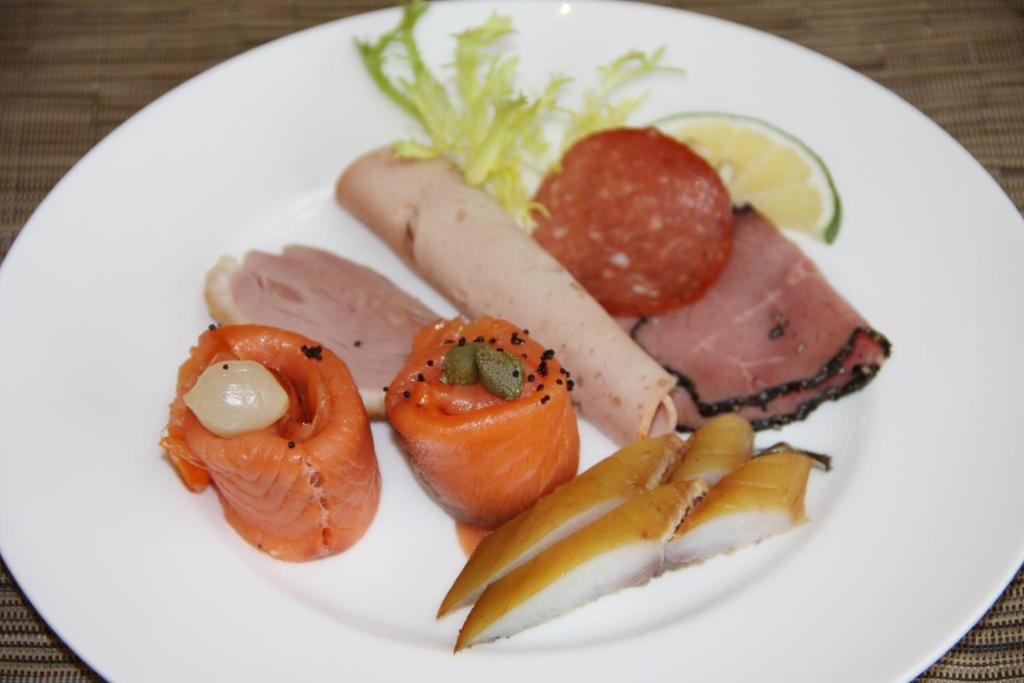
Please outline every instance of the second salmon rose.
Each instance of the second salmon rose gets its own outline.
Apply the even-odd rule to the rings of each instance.
[[[470,322],[463,317],[426,325],[415,337],[408,363],[386,389],[386,412],[414,472],[439,504],[458,521],[486,528],[494,527],[529,507],[535,500],[573,477],[577,471],[579,450],[577,423],[569,394],[573,387],[571,375],[550,351],[529,336],[529,332],[503,320],[485,317]]]

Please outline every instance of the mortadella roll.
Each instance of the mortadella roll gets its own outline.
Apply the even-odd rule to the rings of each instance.
[[[467,315],[513,319],[550,344],[571,373],[575,386],[573,397],[582,415],[619,444],[671,431],[676,425],[676,410],[670,395],[676,380],[644,352],[564,268],[516,224],[513,218],[483,191],[465,183],[456,168],[441,157],[429,160],[396,160],[390,148],[381,148],[361,156],[343,172],[336,185],[336,200],[371,229]]]

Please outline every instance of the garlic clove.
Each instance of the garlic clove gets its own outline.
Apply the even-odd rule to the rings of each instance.
[[[288,395],[275,376],[259,362],[246,360],[235,360],[212,365],[203,372],[191,390],[183,396],[184,401],[202,425],[211,432],[223,438],[229,438],[260,430],[271,425],[287,412],[289,405]]]

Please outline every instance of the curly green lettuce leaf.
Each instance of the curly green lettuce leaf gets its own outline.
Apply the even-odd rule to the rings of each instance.
[[[636,50],[630,51],[607,64],[599,67],[600,81],[599,86],[587,90],[583,96],[583,104],[579,111],[569,113],[569,122],[564,134],[561,149],[563,153],[579,140],[597,131],[623,126],[630,115],[642,104],[647,94],[614,102],[610,101],[612,94],[623,85],[657,72],[668,72],[685,73],[684,69],[661,65],[665,49],[664,45],[649,53]]]
[[[415,0],[404,6],[402,19],[398,26],[383,35],[374,43],[356,39],[355,43],[365,67],[377,86],[395,103],[411,115],[418,118],[418,114],[414,105],[388,75],[385,69],[388,58],[396,47],[407,41],[413,46],[413,55],[422,67],[415,43],[412,39],[412,29],[428,8],[421,0]]]
[[[424,0],[414,0],[403,6],[400,24],[374,41],[355,41],[366,69],[383,93],[419,122],[426,139],[395,142],[393,149],[400,158],[428,159],[442,154],[460,168],[466,182],[484,188],[527,230],[535,224],[531,213],[544,210],[532,201],[525,173],[539,174],[551,167],[551,147],[543,128],[554,113],[568,114],[568,125],[561,152],[582,136],[607,128],[623,125],[628,115],[641,103],[642,98],[610,102],[612,92],[622,85],[653,72],[670,69],[660,66],[663,48],[648,54],[635,50],[600,68],[601,85],[585,93],[583,107],[577,112],[561,109],[558,97],[570,79],[552,74],[544,90],[532,98],[518,91],[514,84],[519,60],[502,54],[497,44],[514,30],[510,17],[494,13],[482,24],[456,34],[453,68],[454,94],[425,65],[414,36],[414,28],[428,8]],[[405,76],[392,75],[391,64],[404,65]]]
[[[415,0],[403,7],[402,19],[396,27],[373,42],[357,41],[357,46],[368,71],[383,92],[418,121],[428,140],[407,140],[396,143],[393,150],[400,157],[421,159],[444,155],[459,167],[468,183],[483,187],[523,225],[530,223],[530,194],[521,169],[534,157],[542,156],[549,147],[542,130],[543,117],[555,108],[559,91],[567,79],[552,77],[543,93],[534,99],[516,91],[514,83],[518,60],[493,49],[496,42],[513,31],[511,17],[493,14],[481,25],[456,34],[454,68],[455,98],[448,91],[422,60],[414,35],[415,26],[428,7],[422,0]],[[405,62],[409,73],[407,77],[392,77],[386,67],[392,60]]]

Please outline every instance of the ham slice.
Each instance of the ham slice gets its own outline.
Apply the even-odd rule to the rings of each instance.
[[[669,395],[676,383],[675,378],[654,362],[554,258],[517,226],[512,218],[484,192],[465,183],[456,169],[446,160],[398,161],[387,147],[368,153],[351,164],[337,181],[337,201],[376,233],[425,278],[467,315],[500,317],[530,330],[530,335],[555,352],[575,383],[574,399],[583,415],[619,444],[672,430],[676,423],[675,407]]]
[[[817,266],[768,221],[750,209],[737,214],[733,254],[721,277],[698,302],[656,317],[618,319],[640,345],[677,378],[678,386],[673,393],[681,431],[694,430],[717,413],[736,412],[751,421],[755,429],[774,428],[805,417],[824,401],[837,399],[865,386],[874,377],[891,350],[889,340],[871,328],[861,315],[830,286]]]
[[[249,252],[242,263],[231,257],[223,257],[207,275],[205,295],[212,317],[219,322],[228,324],[255,323],[287,329],[322,343],[345,361],[357,385],[368,413],[375,418],[384,418],[384,388],[403,367],[409,355],[412,338],[418,330],[439,317],[424,305],[395,286],[390,280],[367,268],[319,249],[289,245],[278,255],[255,251]]]

